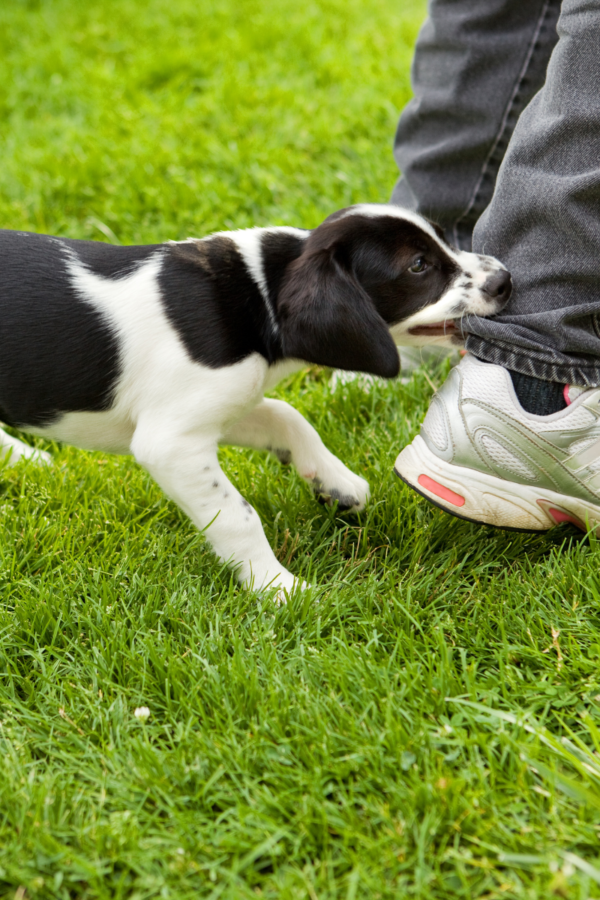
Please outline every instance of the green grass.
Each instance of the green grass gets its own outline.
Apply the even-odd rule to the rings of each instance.
[[[279,390],[317,426],[329,447],[372,483],[373,501],[361,517],[342,518],[315,503],[298,477],[264,455],[225,449],[222,456],[226,471],[261,514],[269,539],[286,565],[318,586],[281,609],[239,588],[186,519],[133,462],[53,445],[53,467],[0,469],[0,673],[0,895],[13,898],[306,898],[310,900],[600,897],[600,547],[563,531],[540,537],[496,532],[449,518],[411,493],[390,474],[395,454],[415,433],[443,369],[365,392],[355,382],[332,393],[324,371],[300,373]],[[94,4],[64,0],[6,1],[0,9],[0,209],[3,226],[125,242],[179,238],[220,228],[272,223],[312,226],[337,207],[359,200],[386,200],[396,177],[390,150],[397,113],[409,96],[408,67],[424,3],[383,0],[218,0],[108,0]],[[152,711],[145,725],[132,714],[142,704]]]

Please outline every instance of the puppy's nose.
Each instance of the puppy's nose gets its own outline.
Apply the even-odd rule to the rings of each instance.
[[[488,278],[481,289],[493,299],[501,301],[507,301],[510,296],[512,288],[512,280],[509,272],[505,270],[499,270]]]

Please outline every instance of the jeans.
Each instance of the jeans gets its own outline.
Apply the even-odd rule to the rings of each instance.
[[[467,348],[479,358],[547,381],[600,386],[600,0],[454,0],[430,0],[429,15],[418,38],[412,72],[414,97],[400,117],[394,153],[402,174],[390,201],[417,211],[441,224],[451,244],[498,257],[513,276],[513,295],[501,315],[488,319],[471,315],[463,321]]]

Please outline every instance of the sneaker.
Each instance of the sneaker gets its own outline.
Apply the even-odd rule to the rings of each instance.
[[[502,367],[482,362],[468,354],[450,374],[443,386],[434,396],[419,434],[398,456],[394,470],[402,480],[432,503],[458,517],[507,529],[539,531],[567,522],[585,530],[600,524],[600,388],[565,387],[566,408],[549,416],[538,416],[524,412],[515,394],[509,372]]]

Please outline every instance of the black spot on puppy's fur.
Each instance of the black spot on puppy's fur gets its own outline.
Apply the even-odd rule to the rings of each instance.
[[[163,250],[165,245],[119,246],[111,245],[97,241],[64,241],[71,248],[79,259],[94,273],[106,278],[121,278],[130,274],[154,254]]]
[[[263,269],[270,302],[276,311],[279,293],[286,271],[287,266],[301,255],[305,242],[303,238],[287,232],[266,231],[261,239],[261,247],[263,262]],[[306,231],[307,237],[310,232]]]
[[[120,371],[120,351],[117,337],[102,315],[81,297],[74,286],[67,267],[69,260],[77,257],[81,244],[87,242],[70,241],[37,234],[0,230],[1,279],[0,285],[0,419],[7,424],[17,426],[47,426],[63,413],[71,411],[101,411],[109,408]],[[129,248],[128,264],[135,256],[138,248]]]
[[[242,360],[257,351],[271,363],[281,356],[276,336],[273,332],[266,306],[257,284],[252,278],[236,245],[230,238],[218,235],[210,239],[172,244],[167,248],[159,279],[165,312],[193,360],[213,368],[229,365]]]

